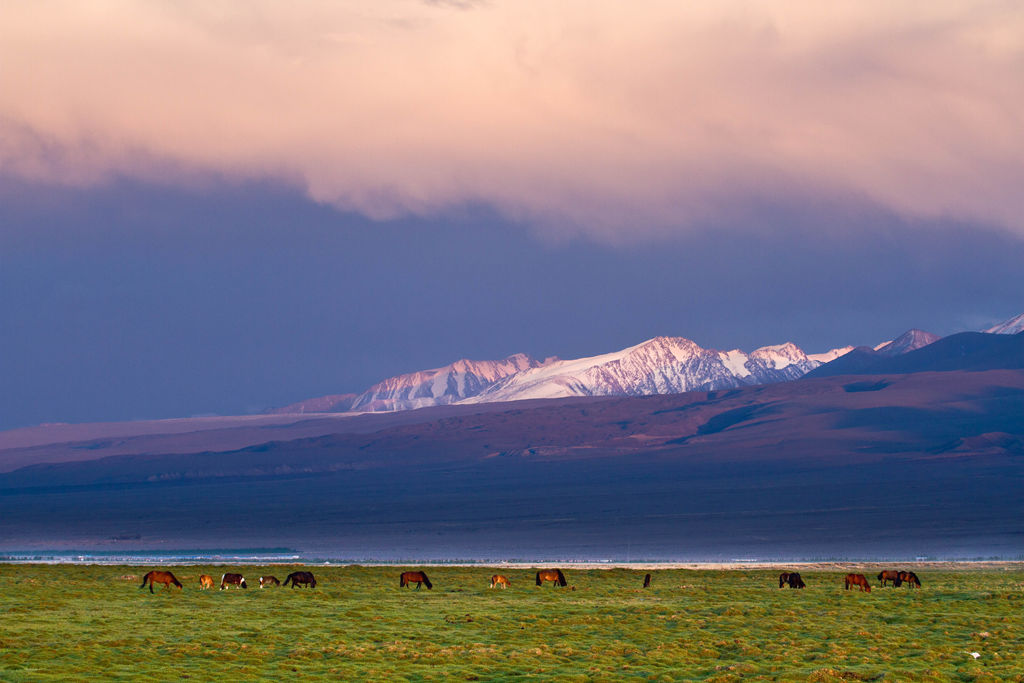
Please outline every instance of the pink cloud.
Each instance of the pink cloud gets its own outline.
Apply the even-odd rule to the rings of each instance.
[[[534,2],[432,3],[393,0],[363,3],[311,2],[289,7],[278,3],[21,3],[0,8],[0,172],[46,182],[95,183],[123,174],[176,182],[193,172],[252,178],[278,177],[301,184],[314,199],[377,216],[432,212],[465,202],[486,202],[551,229],[580,231],[611,240],[686,228],[714,218],[742,199],[854,198],[913,217],[945,216],[993,223],[1024,235],[1024,10],[1016,3],[713,2],[596,3],[580,0]]]

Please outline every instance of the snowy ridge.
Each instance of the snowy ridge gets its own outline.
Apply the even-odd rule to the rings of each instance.
[[[357,395],[337,395],[311,399],[271,411],[277,413],[320,411],[341,412],[369,412],[398,411],[452,404],[470,404],[533,399],[584,396],[634,396],[714,390],[797,379],[813,369],[847,353],[853,348],[848,346],[810,355],[791,342],[761,347],[749,353],[736,349],[725,351],[704,348],[686,338],[661,336],[615,352],[576,359],[563,360],[552,357],[540,362],[524,354],[516,354],[497,361],[460,360],[447,366],[390,377]]]
[[[1024,312],[1016,316],[985,330],[986,333],[1001,334],[1016,334],[1024,331]]]
[[[833,349],[824,353],[812,354],[807,355],[808,359],[822,364],[827,363],[852,351],[855,347],[851,346],[844,346],[844,347]]]
[[[367,412],[405,410],[438,405],[447,405],[478,394],[485,388],[506,377],[545,364],[535,360],[524,354],[516,354],[500,361],[476,361],[464,359],[443,367],[401,375],[387,379],[373,386],[353,399],[349,410]]]
[[[633,396],[719,389],[796,379],[819,365],[792,343],[763,347],[748,354],[738,350],[722,351],[702,348],[693,341],[680,337],[658,337],[618,352],[580,359],[554,362],[510,376],[489,387],[476,396],[465,399],[461,403],[476,403],[562,397],[616,395]]]

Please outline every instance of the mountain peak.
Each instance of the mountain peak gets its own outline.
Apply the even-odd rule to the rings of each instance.
[[[941,338],[937,335],[917,329],[911,329],[887,343],[875,347],[875,351],[882,355],[891,357],[898,356],[917,349],[931,344]]]

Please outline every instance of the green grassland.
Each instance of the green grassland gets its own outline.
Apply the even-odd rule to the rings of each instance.
[[[312,567],[320,584],[316,590],[254,587],[258,574],[271,573],[282,579],[292,568],[171,567],[185,586],[184,591],[139,590],[145,567],[0,565],[0,681],[109,679],[276,680],[306,678],[390,680],[488,680],[521,677],[542,680],[879,680],[892,681],[999,680],[1024,681],[1024,570],[1018,565],[980,569],[918,568],[923,590],[876,588],[870,594],[842,590],[843,569],[803,570],[807,590],[777,589],[778,570],[655,570],[651,589],[641,590],[643,571],[565,569],[571,588],[535,587],[530,569],[501,570],[513,580],[511,590],[490,590],[488,567],[428,567],[434,590],[399,589],[396,567]],[[240,570],[250,582],[249,590],[198,591],[199,573],[213,574],[218,582],[223,571]],[[874,584],[877,568],[864,569]]]

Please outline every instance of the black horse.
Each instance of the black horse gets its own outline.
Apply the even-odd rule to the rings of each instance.
[[[291,582],[293,589],[300,584],[310,588],[315,588],[317,584],[315,577],[311,572],[305,571],[297,571],[288,575],[281,586],[286,587]]]
[[[793,572],[785,572],[779,575],[779,587],[781,588],[787,585],[791,588],[800,589],[807,587],[799,573]]]

